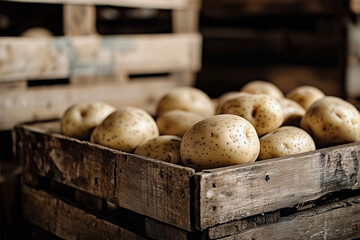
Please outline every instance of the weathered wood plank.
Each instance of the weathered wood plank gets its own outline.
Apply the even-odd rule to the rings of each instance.
[[[155,113],[156,103],[167,91],[180,85],[170,78],[149,78],[144,80],[138,79],[128,84],[102,83],[104,84],[88,85],[82,86],[62,85],[42,87],[35,87],[24,90],[3,91],[0,95],[0,130],[5,130],[10,129],[17,124],[24,122],[53,119],[60,118],[66,109],[73,104],[82,101],[86,101],[95,100],[107,102],[118,108],[124,106],[129,105],[142,108],[152,114]]]
[[[171,9],[180,9],[185,8],[194,0],[7,0],[5,1],[24,2],[38,3],[57,4],[74,4],[97,5],[101,5],[120,6],[124,7],[145,8]]]
[[[292,156],[256,162],[252,164],[203,171],[195,175],[197,189],[195,194],[195,209],[197,218],[195,222],[197,229],[202,230],[215,225],[238,219],[295,205],[316,199],[328,193],[344,189],[359,189],[360,174],[359,173],[360,143],[357,142]]]
[[[226,237],[221,239],[225,240],[258,239],[258,240],[265,239],[292,239],[296,240],[307,239],[356,239],[360,237],[360,196],[350,198],[313,209],[302,212],[286,217],[281,218],[280,221],[272,224],[263,225],[253,229],[250,229],[239,234]]]
[[[246,229],[256,228],[257,226],[269,224],[279,221],[280,217],[280,210],[273,212],[259,215],[240,220],[222,224],[214,227],[211,227],[205,230],[206,236],[209,239],[220,239],[227,236],[234,236],[242,232],[248,230]]]
[[[32,223],[50,232],[63,239],[130,239],[146,239],[146,238],[125,229],[110,222],[101,219],[95,216],[69,204],[41,190],[35,190],[25,186],[22,187],[23,197],[23,202],[22,206],[25,217]]]
[[[91,35],[96,33],[96,10],[95,6],[91,5],[83,5],[65,4],[63,7],[63,25],[64,35],[69,36]]]
[[[57,134],[52,134],[38,128],[29,126],[16,127],[17,135],[22,145],[24,156],[19,156],[26,160],[24,171],[50,178],[58,182],[72,187],[117,204],[122,207],[155,219],[186,230],[192,230],[191,217],[191,189],[190,182],[195,170],[188,168],[120,152],[94,144],[70,138]]]
[[[133,74],[159,73],[181,71],[196,71],[200,69],[201,61],[201,36],[197,33],[187,34],[163,34],[141,35],[107,36],[103,37],[94,35],[90,36],[63,37],[47,38],[27,38],[5,37],[0,39],[0,78],[2,82],[29,79],[46,79],[67,78],[72,76],[79,77],[113,76],[122,71]]]

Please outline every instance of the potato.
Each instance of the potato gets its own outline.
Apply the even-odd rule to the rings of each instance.
[[[255,128],[259,136],[261,136],[281,126],[283,122],[284,117],[281,106],[278,101],[274,98],[268,95],[262,94],[247,94],[249,95],[244,95],[233,98],[225,102],[222,106],[220,110],[220,114],[232,114],[240,116],[244,118],[250,122]]]
[[[326,96],[325,95],[320,89],[319,89],[315,87],[305,85],[307,86],[302,86],[295,88],[286,94],[286,97],[296,102],[300,105],[306,110],[311,104],[320,99]]]
[[[287,98],[282,98],[284,99],[279,100],[279,102],[282,108],[284,116],[284,120],[283,125],[291,125],[299,127],[300,125],[301,118],[304,116],[305,112],[305,110],[296,102],[292,100]]]
[[[171,110],[166,112],[165,112],[157,118],[156,122],[159,129],[160,135],[174,135],[182,137],[187,130],[197,122],[203,119],[204,117],[196,113],[188,112],[181,110]]]
[[[218,102],[216,107],[215,114],[219,114],[220,112],[221,107],[223,103],[230,99],[247,94],[249,93],[244,92],[240,92],[233,91],[222,94],[218,99]]]
[[[327,96],[312,104],[307,110],[301,121],[301,128],[305,129],[313,138],[318,147],[322,147],[336,145],[349,142],[360,141],[360,113],[352,104],[340,98],[331,96]]]
[[[292,126],[284,126],[279,128],[268,133],[260,138],[260,148],[259,159],[262,160],[272,158],[292,155],[305,152],[312,151],[316,149],[315,144],[311,136],[304,130],[300,128]]]
[[[180,154],[180,148],[181,138],[177,136],[171,135],[165,135],[153,138],[140,145],[136,148],[134,153],[143,156],[163,161],[177,164],[181,163]]]
[[[152,138],[159,136],[159,132],[155,120],[145,111],[141,109],[133,107],[125,107],[114,112],[101,122],[102,123],[95,128],[91,136],[91,142],[122,151],[127,152],[131,152],[139,145]]]
[[[116,110],[115,107],[109,104],[102,102],[92,101],[94,102],[84,102],[75,104],[69,107],[63,114],[61,120],[61,131],[64,135],[84,140],[89,140],[91,133],[95,127],[101,123],[109,114]]]
[[[163,96],[159,101],[157,105],[157,116],[158,116],[167,111],[176,109],[191,112],[197,113],[205,117],[210,116],[214,114],[215,110],[214,106],[211,100],[207,94],[200,90],[192,87],[180,87],[172,90]]]
[[[242,92],[246,92],[252,94],[262,94],[269,95],[275,98],[276,99],[280,99],[284,97],[284,95],[282,91],[274,84],[270,82],[258,80],[254,81],[251,81],[244,85],[240,90]]]
[[[28,29],[22,33],[21,32],[21,37],[36,38],[49,38],[54,36],[54,35],[49,29],[41,27],[34,27],[29,29]]]
[[[180,151],[181,159],[184,164],[197,170],[212,168],[245,163],[254,162],[259,154],[260,144],[255,128],[245,119],[235,115],[225,114],[208,117],[200,121],[190,128],[183,136],[180,146]]]

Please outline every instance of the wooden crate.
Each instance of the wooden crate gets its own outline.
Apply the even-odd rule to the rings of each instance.
[[[315,238],[320,239],[353,239],[360,236],[360,209],[359,172],[360,142],[350,143],[287,157],[278,158],[246,164],[196,172],[190,168],[118,151],[87,142],[64,136],[59,133],[59,121],[29,125],[22,125],[15,128],[17,157],[23,161],[24,174],[23,176],[24,214],[30,222],[62,238],[94,236],[106,238],[116,236],[125,239],[149,238],[158,239],[293,239]],[[93,210],[75,202],[71,192],[79,190],[104,202],[108,201],[119,206],[118,212],[112,215],[108,209],[98,207]],[[52,181],[67,187],[67,191],[53,191],[50,186]]]
[[[152,113],[156,102],[165,92],[174,87],[182,85],[194,85],[195,74],[201,67],[201,51],[202,39],[197,29],[200,4],[198,0],[154,0],[150,1],[134,0],[84,1],[57,1],[53,0],[37,1],[24,1],[20,2],[57,3],[64,4],[63,9],[64,14],[63,19],[64,36],[46,38],[2,37],[0,43],[0,130],[7,130],[21,122],[35,121],[59,118],[66,108],[77,102],[87,100],[101,100],[112,104],[117,107],[128,105],[140,107]],[[96,33],[95,20],[95,5],[105,5],[143,8],[168,9],[172,11],[172,24],[173,28],[171,33],[157,34],[100,35]],[[68,79],[64,84],[52,86],[52,85],[33,86],[34,79],[37,84],[43,80],[48,84],[55,83],[59,79]]]

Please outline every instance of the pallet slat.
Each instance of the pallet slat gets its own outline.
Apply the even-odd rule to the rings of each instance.
[[[23,200],[23,212],[25,216],[29,221],[45,230],[50,232],[63,239],[122,239],[137,240],[147,239],[139,235],[134,233],[105,220],[100,219],[95,216],[54,197],[50,194],[40,190],[35,190],[25,186],[22,186]]]
[[[50,134],[32,127],[16,128],[17,144],[18,152],[23,154],[20,159],[25,159],[24,168],[25,172],[39,175],[45,177],[51,177],[53,180],[115,203],[122,207],[188,231],[192,230],[191,217],[191,193],[190,178],[196,172],[192,169],[119,152],[93,144],[56,134]]]
[[[220,169],[208,170],[198,173],[195,176],[197,187],[195,198],[199,202],[195,203],[195,211],[197,211],[196,228],[200,230],[222,223],[283,208],[294,206],[298,204],[317,199],[322,196],[328,193],[344,189],[359,189],[360,176],[359,171],[360,147],[359,142],[346,145],[338,146],[313,152],[282,158],[257,162],[253,164]]]
[[[187,34],[163,34],[143,35],[111,36],[103,37],[97,36],[59,37],[48,39],[34,39],[5,37],[0,39],[0,78],[2,82],[29,79],[43,79],[66,78],[73,76],[80,77],[113,76],[120,72],[125,72],[131,74],[138,74],[172,72],[186,70],[195,72],[200,69],[201,61],[201,36],[197,33]]]
[[[147,8],[170,9],[180,9],[185,8],[192,4],[193,4],[194,0],[6,0],[6,1],[34,3],[58,4],[74,4],[97,5],[101,5],[120,6],[124,7],[143,8]]]
[[[37,121],[39,120],[60,118],[66,109],[73,104],[83,101],[91,101],[95,100],[107,102],[118,108],[125,106],[133,106],[141,108],[151,113],[155,113],[155,106],[157,101],[169,90],[180,85],[176,82],[168,78],[149,78],[145,80],[138,79],[127,84],[105,84],[87,85],[83,86],[79,85],[59,85],[52,87],[35,87],[22,90],[2,91],[0,95],[0,130],[10,129],[17,124],[24,122]]]

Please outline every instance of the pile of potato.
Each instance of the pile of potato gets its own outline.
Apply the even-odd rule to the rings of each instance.
[[[191,87],[180,87],[172,90],[163,96],[158,103],[155,118],[141,108],[127,107],[116,109],[107,103],[99,102],[92,102],[80,103],[70,107],[63,115],[61,122],[61,130],[64,135],[90,141],[107,147],[156,159],[177,164],[183,164],[198,170],[252,162],[272,158],[292,155],[315,150],[319,148],[351,142],[360,141],[360,113],[352,104],[337,97],[327,96],[319,89],[311,86],[301,86],[292,90],[284,96],[283,92],[274,84],[264,81],[251,81],[238,91],[225,93],[217,99],[212,100],[201,90]]]

